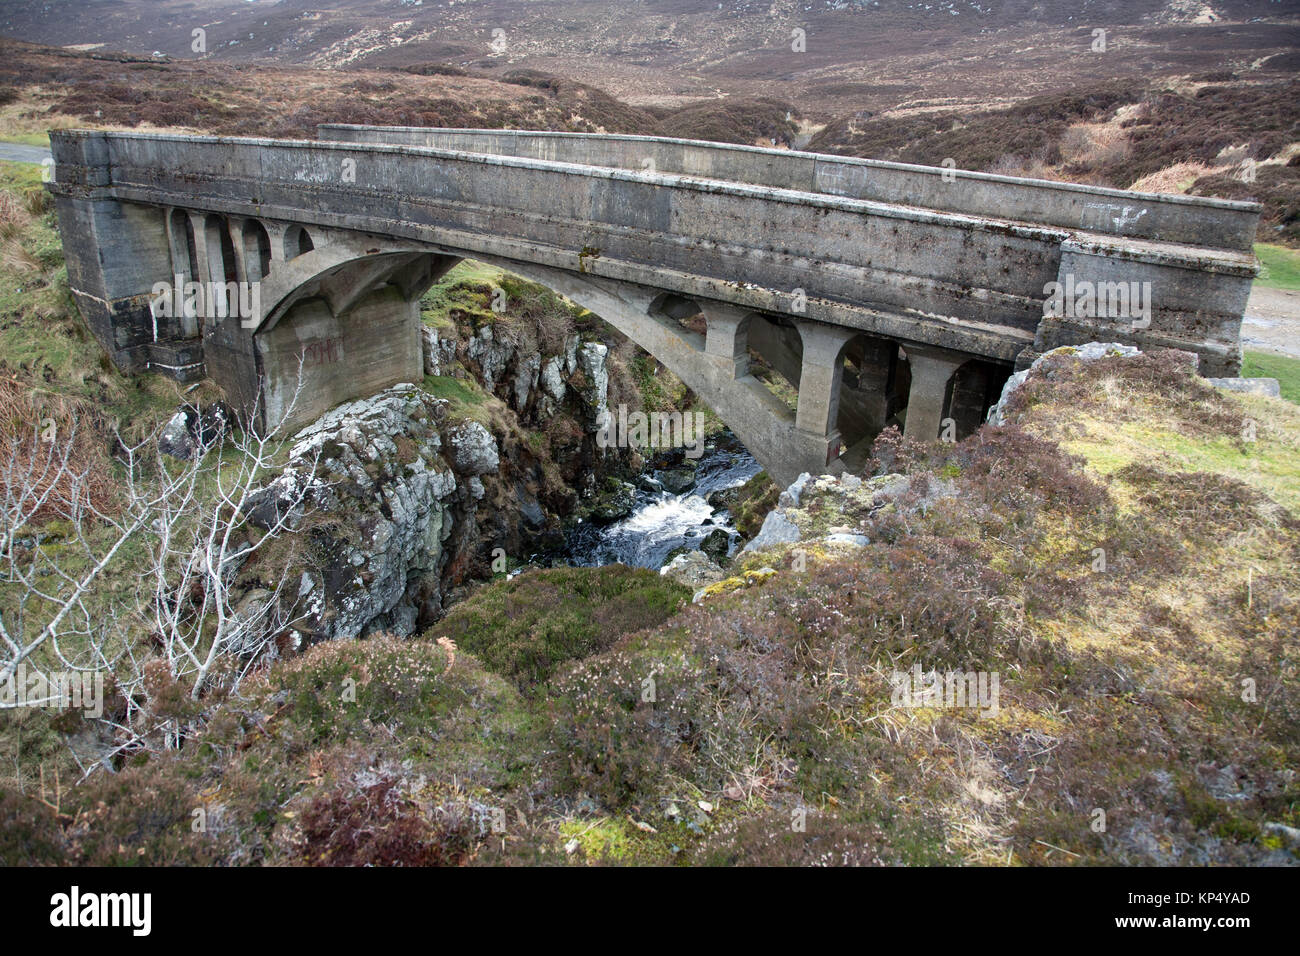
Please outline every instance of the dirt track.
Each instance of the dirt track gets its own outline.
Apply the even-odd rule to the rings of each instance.
[[[1268,351],[1300,358],[1300,291],[1258,287],[1253,290],[1248,302],[1242,330],[1243,345],[1246,349]]]

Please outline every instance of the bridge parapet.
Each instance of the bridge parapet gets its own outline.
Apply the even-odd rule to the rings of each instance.
[[[1155,194],[943,168],[769,148],[645,136],[506,130],[485,130],[321,124],[317,138],[323,141],[419,146],[688,176],[788,189],[1154,241],[1250,253],[1261,208],[1256,203],[1169,194]]]

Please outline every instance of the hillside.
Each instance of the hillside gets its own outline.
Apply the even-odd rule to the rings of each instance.
[[[57,813],[28,797],[4,796],[4,859],[104,863],[743,863],[882,864],[1274,863],[1292,860],[1300,713],[1294,676],[1299,651],[1300,409],[1279,400],[1223,395],[1196,379],[1178,352],[1094,362],[1052,358],[1009,402],[1007,426],[990,426],[955,447],[880,440],[867,480],[821,479],[782,503],[801,540],[744,556],[735,573],[697,599],[653,573],[620,568],[539,570],[482,589],[419,639],[328,643],[259,674],[239,698],[205,704],[200,728],[181,752],[144,759],[63,797]],[[984,708],[899,707],[897,678],[913,670],[983,674],[998,682]],[[196,805],[215,823],[197,836],[186,826]],[[864,547],[830,543],[847,529],[870,540]]]
[[[0,699],[0,865],[58,866],[1296,866],[1300,856],[1300,367],[1296,294],[1300,287],[1300,14],[1269,0],[775,0],[12,0],[0,7],[0,142],[45,146],[49,129],[85,127],[308,139],[325,123],[603,131],[756,144],[1154,191],[1260,200],[1259,277],[1243,329],[1244,374],[1277,376],[1281,398],[1215,387],[1197,375],[1191,353],[1091,346],[1050,351],[1004,392],[991,420],[962,441],[913,442],[887,427],[847,472],[778,487],[697,394],[592,311],[495,266],[463,259],[422,294],[413,378],[332,408],[293,435],[243,430],[216,384],[119,373],[88,331],[72,294],[52,198],[38,164],[0,163],[0,665],[100,675],[103,710]],[[617,407],[701,415],[698,452],[599,437]],[[772,328],[749,370],[794,411],[802,336]],[[868,385],[866,355],[825,366],[856,389],[881,388],[892,417],[926,350],[889,351],[888,383]],[[610,563],[642,552],[596,549],[615,527],[646,538],[693,509],[639,568]]]

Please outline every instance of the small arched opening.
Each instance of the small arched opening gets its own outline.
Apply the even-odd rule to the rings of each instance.
[[[745,320],[745,340],[748,350],[750,374],[758,379],[793,411],[797,410],[799,386],[803,362],[803,342],[796,324],[783,317],[755,312]]]
[[[269,272],[272,258],[270,237],[265,227],[256,218],[244,221],[242,232],[242,239],[246,272],[249,282],[258,282],[265,278]]]
[[[900,350],[896,342],[867,335],[857,335],[846,344],[843,354],[843,373],[836,427],[840,433],[847,455],[860,447],[867,450],[880,432],[891,424],[897,424],[897,413],[906,402],[906,390],[900,394]]]
[[[304,226],[295,225],[286,230],[285,237],[285,259],[293,259],[312,251],[315,247],[311,235]]]
[[[170,216],[170,239],[173,276],[180,276],[183,283],[195,281],[198,275],[198,256],[195,234],[191,218],[185,210],[175,209]]]

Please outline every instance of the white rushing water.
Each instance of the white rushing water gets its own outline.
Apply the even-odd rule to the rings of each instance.
[[[754,458],[733,440],[724,439],[716,445],[710,442],[698,463],[695,486],[687,492],[675,494],[665,490],[653,490],[662,472],[651,471],[644,473],[646,487],[636,491],[636,505],[629,517],[603,526],[587,523],[570,531],[568,563],[578,567],[620,563],[630,566],[658,569],[672,550],[679,547],[696,547],[713,529],[722,528],[734,539],[735,531],[728,512],[714,510],[706,498],[714,492],[742,485],[761,470]]]

